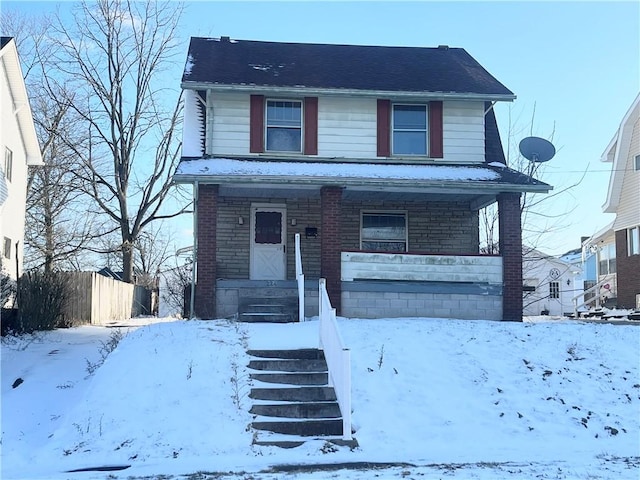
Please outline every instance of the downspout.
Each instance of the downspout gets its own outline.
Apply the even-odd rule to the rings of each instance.
[[[195,288],[197,268],[197,259],[198,231],[197,226],[198,206],[197,202],[198,196],[198,181],[196,180],[193,185],[193,200],[194,204],[193,215],[193,238],[192,261],[192,272],[190,296],[190,320],[195,318],[194,312],[195,298]]]

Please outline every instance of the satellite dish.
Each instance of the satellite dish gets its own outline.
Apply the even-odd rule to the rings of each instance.
[[[553,158],[556,152],[555,148],[552,143],[545,139],[537,137],[529,137],[522,139],[519,145],[519,150],[524,157],[533,162],[546,162]]]

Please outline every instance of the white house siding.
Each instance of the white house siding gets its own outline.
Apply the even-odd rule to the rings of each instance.
[[[484,138],[484,102],[444,101],[443,106],[443,133],[444,161],[465,163],[484,162],[485,143]]]
[[[613,228],[616,231],[639,225],[640,223],[640,172],[634,171],[634,159],[636,155],[640,155],[640,117],[635,122],[627,158],[624,166],[626,174],[624,175],[619,204],[616,213],[616,217]]]
[[[22,249],[24,237],[27,173],[27,164],[26,153],[17,119],[13,112],[13,101],[9,87],[6,81],[7,77],[4,64],[0,62],[1,105],[0,154],[0,174],[5,175],[5,149],[9,148],[12,152],[12,179],[6,182],[8,197],[0,207],[0,253],[3,257],[2,264],[14,279],[16,275],[16,242],[19,242],[18,255],[20,270],[23,262]],[[11,251],[9,260],[4,257],[4,237],[11,239]]]
[[[368,99],[333,97],[320,97],[318,101],[318,155],[325,157],[366,158],[376,157],[377,144],[376,140],[377,128],[377,99]]]
[[[249,155],[250,126],[249,121],[250,117],[249,94],[209,94],[207,118],[207,137],[212,140],[207,142],[207,153],[214,155]]]
[[[318,156],[333,158],[375,158],[377,146],[377,103],[375,98],[355,98],[324,96],[318,98]],[[249,155],[249,94],[214,93],[209,95],[207,118],[207,153],[214,155]],[[443,121],[444,161],[456,163],[484,162],[484,106],[483,102],[445,101],[443,105]]]

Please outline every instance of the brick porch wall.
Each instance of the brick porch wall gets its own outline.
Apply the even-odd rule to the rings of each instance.
[[[320,192],[321,196],[321,227],[320,232],[321,242],[321,277],[325,278],[327,291],[331,302],[337,313],[341,315],[341,258],[342,242],[340,230],[342,202],[342,187],[322,187]]]
[[[503,320],[510,321],[522,321],[523,305],[522,257],[523,253],[522,246],[520,200],[521,194],[509,192],[498,195],[499,222],[499,243],[500,253],[503,259]]]
[[[616,256],[617,286],[617,305],[624,308],[636,308],[636,295],[640,293],[640,255],[628,256],[627,235],[627,230],[620,230],[615,232]]]
[[[207,319],[215,318],[216,311],[215,306],[215,289],[217,273],[216,268],[217,221],[218,199],[218,185],[199,185],[196,208],[198,236],[197,249],[197,275],[195,301],[195,313],[198,318]]]

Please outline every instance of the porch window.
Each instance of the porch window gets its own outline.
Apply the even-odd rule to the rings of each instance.
[[[301,152],[302,138],[302,101],[267,100],[266,113],[266,151],[293,152]]]
[[[599,252],[599,275],[604,275],[616,273],[616,255],[615,244],[610,244],[603,246]]]
[[[549,298],[554,299],[559,299],[560,297],[560,286],[559,282],[549,282]]]
[[[640,255],[640,225],[632,228],[628,229],[628,256],[635,255]]]
[[[428,113],[426,105],[417,105],[393,104],[392,123],[392,150],[394,155],[427,155],[427,117]]]
[[[381,252],[407,252],[407,216],[406,212],[363,212],[361,220],[361,250]]]

